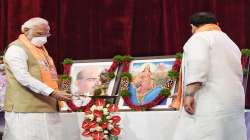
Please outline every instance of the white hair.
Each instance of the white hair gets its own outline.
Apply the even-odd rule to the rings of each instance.
[[[22,25],[21,30],[23,34],[25,31],[26,33],[27,29],[31,29],[35,26],[39,25],[44,24],[48,25],[48,21],[42,18],[38,17],[33,17],[35,18],[32,18],[27,21]]]

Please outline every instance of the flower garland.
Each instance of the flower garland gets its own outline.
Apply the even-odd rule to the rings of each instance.
[[[82,124],[82,128],[84,129],[82,133],[83,136],[87,137],[91,137],[95,140],[103,140],[118,139],[117,135],[118,136],[120,134],[121,130],[119,126],[119,123],[121,119],[121,117],[117,115],[113,114],[113,113],[118,111],[118,106],[115,104],[110,104],[106,103],[104,99],[96,99],[93,106],[89,109],[85,110],[85,118]]]
[[[114,72],[118,67],[121,64],[125,61],[131,61],[133,58],[129,56],[125,56],[117,55],[112,59],[112,63],[110,67],[105,71],[100,74],[100,80],[102,84],[102,86],[98,86],[94,91],[94,95],[98,96],[102,95],[103,91],[109,83],[115,76]],[[64,65],[64,75],[61,76],[60,80],[61,85],[61,89],[68,91],[70,91],[70,86],[71,78],[69,75],[70,68],[73,61],[70,59],[66,58],[63,63]],[[69,112],[73,111],[74,112],[79,112],[84,111],[88,109],[94,104],[94,100],[92,98],[87,105],[83,106],[77,106],[71,101],[66,102],[67,106],[70,108]],[[124,69],[128,69],[128,67],[124,67]]]
[[[246,76],[247,76],[248,72],[249,59],[250,55],[250,50],[248,49],[242,49],[241,51],[242,55],[241,60],[243,71],[243,75]]]
[[[168,72],[168,76],[170,77],[170,80],[166,81],[165,85],[163,85],[159,95],[152,101],[146,104],[140,105],[133,104],[130,98],[131,94],[128,90],[129,83],[131,82],[132,78],[131,74],[127,72],[129,72],[129,65],[130,61],[128,61],[124,62],[123,73],[121,76],[121,81],[119,90],[121,95],[122,96],[125,103],[132,109],[136,111],[150,110],[153,106],[154,107],[167,98],[171,94],[170,91],[171,90],[173,86],[175,81],[178,79],[180,67],[181,67],[181,61],[182,55],[181,53],[177,53],[175,59],[176,57],[176,60],[173,66],[171,71]]]

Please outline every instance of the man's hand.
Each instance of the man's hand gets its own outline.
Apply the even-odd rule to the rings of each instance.
[[[193,96],[185,96],[184,98],[184,102],[183,105],[184,103],[184,108],[186,112],[192,115],[194,113],[195,109],[195,100]]]
[[[54,92],[50,94],[50,96],[60,101],[67,101],[71,100],[72,95],[67,93],[68,92],[62,91],[54,91]]]

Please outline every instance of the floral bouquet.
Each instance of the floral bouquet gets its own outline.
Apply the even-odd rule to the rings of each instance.
[[[94,103],[90,108],[85,110],[85,118],[82,124],[82,128],[84,129],[82,135],[86,137],[92,137],[93,139],[94,140],[118,140],[118,135],[120,134],[121,130],[119,124],[119,123],[121,119],[119,115],[115,115],[115,111],[116,113],[118,110],[118,106],[115,104],[111,104],[107,103],[104,99],[96,99]]]

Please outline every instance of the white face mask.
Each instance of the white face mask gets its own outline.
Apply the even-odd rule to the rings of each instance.
[[[47,37],[34,37],[31,39],[31,43],[38,47],[42,47],[47,41]]]

